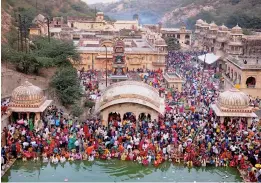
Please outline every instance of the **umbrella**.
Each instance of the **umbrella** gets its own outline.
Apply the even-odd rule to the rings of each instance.
[[[261,168],[261,164],[256,164],[255,167],[257,168]]]
[[[168,111],[171,111],[173,108],[169,106],[167,106],[164,108]]]
[[[25,123],[24,122],[22,119],[18,121],[16,122],[21,125]]]
[[[160,90],[164,91],[165,89],[166,88],[161,88],[158,90]]]

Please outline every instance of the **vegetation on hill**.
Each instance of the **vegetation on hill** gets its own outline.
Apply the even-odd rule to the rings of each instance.
[[[50,39],[50,43],[48,42],[48,38],[44,37],[37,37],[32,40],[29,44],[24,45],[23,51],[21,51],[21,43],[18,50],[18,42],[17,38],[13,36],[9,36],[10,38],[8,44],[2,45],[2,56],[1,60],[4,61],[13,63],[16,67],[18,71],[27,74],[38,74],[39,69],[44,68],[52,67],[69,66],[71,65],[70,59],[77,61],[79,60],[79,56],[72,42],[61,41],[61,40]]]
[[[195,24],[196,20],[200,18],[209,22],[214,21],[219,25],[224,23],[230,28],[238,24],[243,28],[256,29],[261,29],[261,0],[170,0],[121,0],[121,1],[109,4],[100,4],[92,5],[92,7],[97,7],[102,10],[107,14],[114,18],[119,18],[123,16],[127,18],[132,19],[133,14],[139,14],[139,17],[142,23],[155,23],[162,22],[164,26],[178,26],[184,21],[190,29],[193,29]]]
[[[65,106],[68,106],[73,104],[79,100],[81,95],[81,90],[79,80],[77,74],[77,70],[71,65],[71,60],[75,61],[79,61],[79,55],[74,46],[72,42],[69,42],[60,40],[52,39],[48,43],[48,38],[44,37],[35,37],[30,43],[27,49],[27,52],[23,51],[21,51],[21,47],[17,48],[17,40],[13,39],[9,39],[8,44],[2,45],[2,56],[1,58],[2,62],[7,62],[11,63],[15,65],[18,71],[27,74],[37,74],[41,68],[55,67],[59,68],[57,72],[54,76],[52,80],[51,85],[56,91],[62,104]]]
[[[201,11],[200,13],[193,17],[187,19],[187,23],[189,27],[194,28],[195,23],[197,19],[201,19],[206,20],[210,23],[211,21],[215,21],[217,24],[222,25],[223,23],[230,28],[231,28],[237,25],[237,24],[242,27],[248,29],[261,29],[261,1],[253,0],[220,0],[220,2],[216,8],[215,11]]]

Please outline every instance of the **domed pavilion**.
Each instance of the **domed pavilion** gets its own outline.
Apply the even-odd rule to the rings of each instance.
[[[45,110],[52,102],[52,100],[47,100],[42,89],[34,85],[26,80],[22,85],[16,88],[12,91],[11,97],[11,101],[9,105],[9,111],[12,113],[13,117],[21,119],[21,118],[26,119],[40,120],[41,113],[45,111]],[[19,116],[14,116],[15,112]]]
[[[131,81],[123,81],[113,84],[106,88],[106,89],[98,99],[96,103],[96,113],[100,113],[101,117],[103,121],[103,125],[107,126],[110,119],[113,115],[117,115],[119,119],[123,119],[128,113],[132,113],[133,116],[135,116],[136,121],[144,117],[148,120],[157,120],[159,114],[163,115],[165,110],[164,99],[159,96],[159,92],[154,88],[142,82],[135,81]]]
[[[231,118],[235,118],[239,117],[242,118],[246,118],[248,126],[250,126],[252,122],[252,118],[253,118],[258,116],[253,112],[252,107],[249,106],[249,97],[243,92],[235,88],[233,88],[229,90],[222,93],[220,93],[218,100],[216,104],[212,104],[211,107],[217,117],[220,117],[221,123],[223,123],[225,118],[227,117]]]

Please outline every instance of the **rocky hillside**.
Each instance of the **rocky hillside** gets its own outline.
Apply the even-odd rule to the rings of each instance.
[[[220,24],[224,23],[230,27],[235,26],[237,23],[241,26],[246,28],[261,29],[261,0],[123,0],[114,3],[106,4],[97,4],[92,6],[100,9],[113,18],[118,19],[132,19],[133,14],[138,13],[140,18],[141,23],[153,23],[162,22],[164,26],[169,26],[174,27],[179,25],[180,23],[185,22],[189,28],[194,28],[195,21],[200,18],[208,21],[209,22],[213,20],[217,23]]]

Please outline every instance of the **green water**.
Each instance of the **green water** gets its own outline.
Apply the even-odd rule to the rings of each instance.
[[[176,181],[183,182],[199,181],[204,182],[218,182],[222,181],[229,182],[238,182],[242,181],[238,171],[234,168],[209,167],[203,168],[188,168],[180,165],[180,166],[168,162],[163,164],[156,168],[152,166],[145,167],[134,162],[129,162],[117,160],[104,161],[98,160],[92,163],[87,161],[76,161],[72,163],[67,162],[63,165],[59,164],[55,165],[48,163],[37,162],[37,163],[31,161],[23,162],[18,159],[2,178],[2,182],[46,182],[51,181],[58,182],[62,182],[67,178],[69,182],[81,182],[85,181],[100,182],[118,182],[122,181],[133,182],[155,182],[157,181],[172,182]]]

